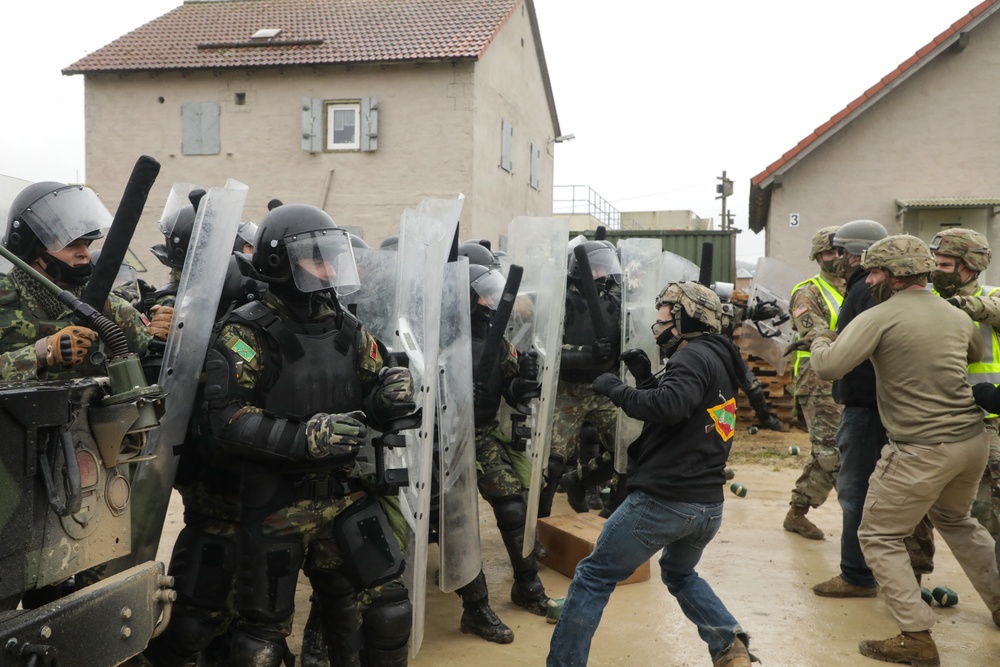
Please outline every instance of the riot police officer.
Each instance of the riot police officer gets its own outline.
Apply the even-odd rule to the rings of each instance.
[[[330,661],[339,664],[405,665],[412,609],[401,576],[404,562],[378,501],[350,471],[370,423],[377,427],[413,412],[412,380],[406,369],[384,367],[378,342],[339,304],[335,292],[357,288],[357,276],[347,234],[325,212],[311,205],[291,204],[274,207],[261,222],[250,268],[269,288],[263,298],[236,309],[223,323],[206,361],[209,428],[222,447],[241,461],[239,563],[235,604],[238,613],[229,664],[279,666],[286,652],[285,639],[290,632],[298,570],[303,569],[322,603],[326,633],[331,644]],[[335,623],[338,609],[353,598],[364,608],[357,628]],[[344,646],[359,650],[360,656],[343,656]]]

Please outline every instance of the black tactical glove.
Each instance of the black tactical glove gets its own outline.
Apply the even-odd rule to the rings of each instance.
[[[518,373],[519,377],[529,380],[537,380],[539,375],[539,366],[538,353],[534,351],[530,351],[518,354]]]
[[[609,338],[600,338],[590,345],[590,350],[591,354],[596,361],[605,361],[611,358],[613,351],[613,344]]]
[[[770,414],[759,423],[760,428],[764,428],[775,431],[782,432],[787,430],[783,422],[774,414]]]
[[[306,422],[305,427],[306,444],[310,455],[314,458],[341,458],[347,460],[354,457],[365,442],[367,427],[361,420],[366,417],[360,410],[345,414],[336,414],[318,413]]]
[[[786,346],[783,352],[783,356],[788,356],[800,351],[810,352],[812,340],[812,335],[810,335],[805,338],[802,338],[795,341]]]
[[[611,373],[603,373],[595,379],[592,386],[595,393],[609,397],[618,406],[618,401],[624,392],[625,384],[615,375]]]
[[[996,414],[1000,413],[1000,387],[988,382],[982,382],[973,386],[972,390],[977,404],[989,413]]]
[[[378,374],[379,386],[375,389],[374,397],[375,419],[381,424],[397,419],[408,416],[414,412],[416,408],[414,396],[412,376],[408,368],[395,366],[391,367],[382,367]]]
[[[762,321],[772,319],[782,314],[784,310],[775,303],[771,302],[760,302],[747,309],[745,319],[753,321]]]
[[[647,354],[643,349],[633,348],[622,352],[620,359],[624,362],[629,371],[638,383],[642,382],[652,377],[651,366],[651,362]]]
[[[512,398],[515,405],[526,405],[531,399],[540,397],[541,384],[533,380],[529,380],[522,378],[514,378],[511,383],[509,389],[509,393]]]

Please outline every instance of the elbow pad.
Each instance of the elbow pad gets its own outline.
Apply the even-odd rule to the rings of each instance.
[[[304,425],[264,413],[249,412],[239,417],[234,423],[224,427],[219,435],[226,449],[239,456],[255,460],[268,460],[305,461],[310,459],[306,443]]]

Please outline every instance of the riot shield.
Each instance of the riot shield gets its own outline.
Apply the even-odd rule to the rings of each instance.
[[[438,365],[438,458],[439,520],[438,529],[440,566],[439,588],[447,593],[471,582],[483,567],[480,543],[473,398],[473,376],[469,304],[468,258],[459,257],[457,261],[447,263],[444,270],[441,311],[440,351]]]
[[[757,322],[744,322],[740,342],[741,349],[746,353],[760,357],[769,363],[779,375],[784,374],[789,360],[783,353],[785,348],[794,340],[795,334],[791,325],[791,320],[786,317],[792,289],[802,276],[786,263],[774,258],[762,257],[758,261],[748,300],[750,306],[763,302],[775,302],[780,308],[781,316],[768,320]]]
[[[391,251],[367,248],[354,248],[355,260],[360,281],[360,288],[351,294],[339,297],[341,304],[353,311],[365,328],[387,347],[390,353],[399,351],[396,336],[396,289],[398,277],[398,254],[395,250]]]
[[[516,317],[512,315],[509,338],[520,351],[535,351],[539,357],[541,396],[531,401],[529,421],[531,436],[525,450],[531,469],[523,555],[528,556],[534,548],[539,496],[543,484],[542,475],[548,460],[559,372],[565,303],[568,220],[556,218],[516,217],[511,222],[508,233],[510,262],[524,267],[519,300],[515,307]]]
[[[203,364],[210,341],[214,319],[227,270],[229,257],[247,193],[247,185],[230,180],[224,188],[211,188],[199,205],[174,308],[173,320],[161,368],[159,383],[166,394],[165,411],[159,427],[150,432],[143,455],[150,458],[137,465],[131,481],[134,493],[132,515],[133,544],[130,556],[115,562],[115,571],[154,559],[166,513],[177,463],[172,449],[184,441]]]
[[[657,318],[656,299],[665,282],[660,278],[661,260],[661,243],[659,239],[643,238],[627,238],[618,242],[622,270],[621,347],[623,351],[633,348],[643,349],[653,363],[660,358],[658,347],[649,327]],[[642,429],[642,421],[629,417],[619,410],[616,429],[615,450],[615,471],[625,473],[627,465],[627,448],[639,435]],[[634,386],[636,382],[624,363],[620,364],[620,376],[623,381]]]
[[[397,285],[397,346],[407,355],[422,418],[419,430],[403,431],[407,446],[386,451],[386,465],[393,468],[407,468],[410,483],[399,491],[401,509],[408,524],[405,577],[413,608],[413,621],[410,640],[411,655],[416,656],[422,642],[426,591],[427,552],[439,357],[441,300],[444,270],[457,226],[457,215],[447,221],[407,208],[401,218],[399,241],[399,269]]]
[[[663,283],[660,287],[662,288],[665,284],[672,282],[688,281],[695,282],[699,281],[700,271],[698,265],[687,259],[669,251],[663,251],[662,254],[660,270],[660,277]]]

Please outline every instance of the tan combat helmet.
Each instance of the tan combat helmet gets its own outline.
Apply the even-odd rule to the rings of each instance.
[[[839,229],[839,226],[829,226],[821,229],[812,236],[809,260],[816,260],[823,253],[834,248],[833,240],[835,235]]]
[[[986,237],[974,230],[962,228],[954,228],[941,231],[935,235],[929,246],[930,252],[956,258],[962,261],[968,269],[978,273],[986,270],[991,260],[991,251]]]
[[[909,235],[894,235],[878,241],[862,253],[861,266],[866,269],[878,268],[883,270],[895,277],[904,277],[928,274],[936,268],[935,260],[927,245],[917,237]]]
[[[720,299],[713,290],[694,282],[682,281],[667,284],[656,299],[656,308],[669,305],[674,313],[675,326],[682,337],[703,332],[684,332],[681,328],[681,322],[678,316],[680,308],[690,318],[701,323],[712,333],[717,333],[721,331],[722,323],[722,307]]]

